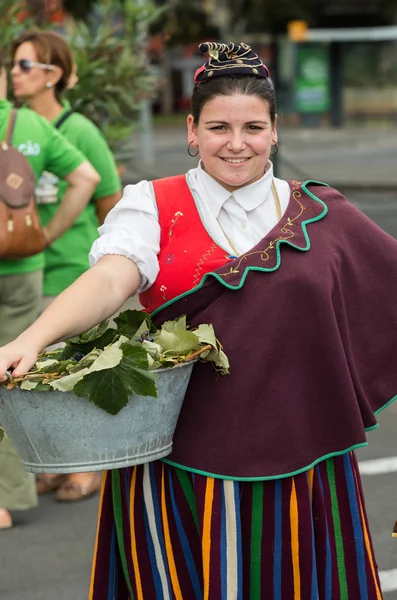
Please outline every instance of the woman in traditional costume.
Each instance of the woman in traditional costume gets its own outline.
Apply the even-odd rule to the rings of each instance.
[[[212,322],[229,358],[231,374],[224,377],[202,362],[195,365],[176,430],[172,454],[161,460],[104,474],[90,596],[90,600],[298,600],[378,600],[382,597],[354,449],[367,445],[365,432],[377,427],[376,414],[396,398],[397,310],[393,288],[397,273],[397,242],[362,214],[336,190],[317,182],[283,181],[274,177],[270,155],[277,147],[275,96],[268,70],[248,45],[205,43],[199,49],[210,57],[196,73],[191,112],[188,118],[189,153],[200,152],[200,164],[184,175],[126,187],[123,198],[108,216],[90,253],[94,266],[60,296],[28,331],[0,351],[0,375],[11,364],[17,373],[26,372],[43,346],[81,332],[114,313],[138,289],[141,302],[157,324],[185,313],[191,326]]]

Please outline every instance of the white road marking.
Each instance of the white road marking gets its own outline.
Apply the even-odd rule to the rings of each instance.
[[[389,592],[397,590],[397,569],[391,569],[393,570],[381,571],[380,570],[379,574],[381,586],[383,592]]]
[[[388,457],[377,459],[367,460],[359,462],[359,468],[361,475],[377,475],[395,472],[397,472],[397,456],[392,457]]]

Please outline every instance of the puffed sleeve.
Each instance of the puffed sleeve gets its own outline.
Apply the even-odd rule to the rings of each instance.
[[[158,211],[151,182],[142,181],[137,184],[126,186],[121,199],[108,214],[103,225],[98,230],[100,236],[92,246],[89,258],[92,267],[102,256],[115,254],[125,256],[135,262],[142,276],[142,283],[137,292],[145,291],[152,286],[159,272],[158,257],[160,249],[160,228],[158,218]]]

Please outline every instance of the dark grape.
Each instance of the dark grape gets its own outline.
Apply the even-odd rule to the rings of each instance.
[[[83,352],[79,351],[78,351],[73,355],[72,360],[77,361],[77,362],[81,360],[85,355]]]
[[[140,337],[136,338],[136,341],[140,343],[141,343],[145,340],[152,342],[154,341],[154,338],[151,336],[149,331],[146,331],[142,333]]]

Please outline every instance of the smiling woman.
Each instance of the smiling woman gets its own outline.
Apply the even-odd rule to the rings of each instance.
[[[263,99],[259,96],[246,95],[241,85],[241,92],[236,92],[230,96],[215,97],[207,101],[202,108],[200,116],[197,122],[191,114],[188,118],[188,132],[190,136],[192,146],[196,146],[199,150],[203,166],[208,174],[230,191],[237,189],[255,182],[263,176],[263,165],[268,162],[272,145],[277,142],[276,122],[271,119],[269,103],[267,99]]]
[[[283,181],[274,177],[269,151],[277,142],[274,89],[267,68],[248,45],[210,42],[199,46],[208,59],[196,73],[187,142],[201,151],[199,164],[183,175],[127,186],[119,204],[110,212],[90,253],[92,268],[63,292],[33,325],[13,343],[0,350],[0,378],[12,363],[15,376],[30,368],[38,348],[86,329],[116,311],[128,296],[139,291],[140,302],[157,327],[183,314],[192,328],[201,322],[213,323],[230,361],[230,376],[221,377],[199,362],[193,369],[174,436],[172,452],[168,458],[104,473],[90,600],[171,599],[290,600],[294,598],[380,600],[381,592],[354,450],[366,444],[366,431],[377,427],[376,414],[396,399],[397,321],[396,304],[397,242],[370,222],[336,190],[317,182]]]

